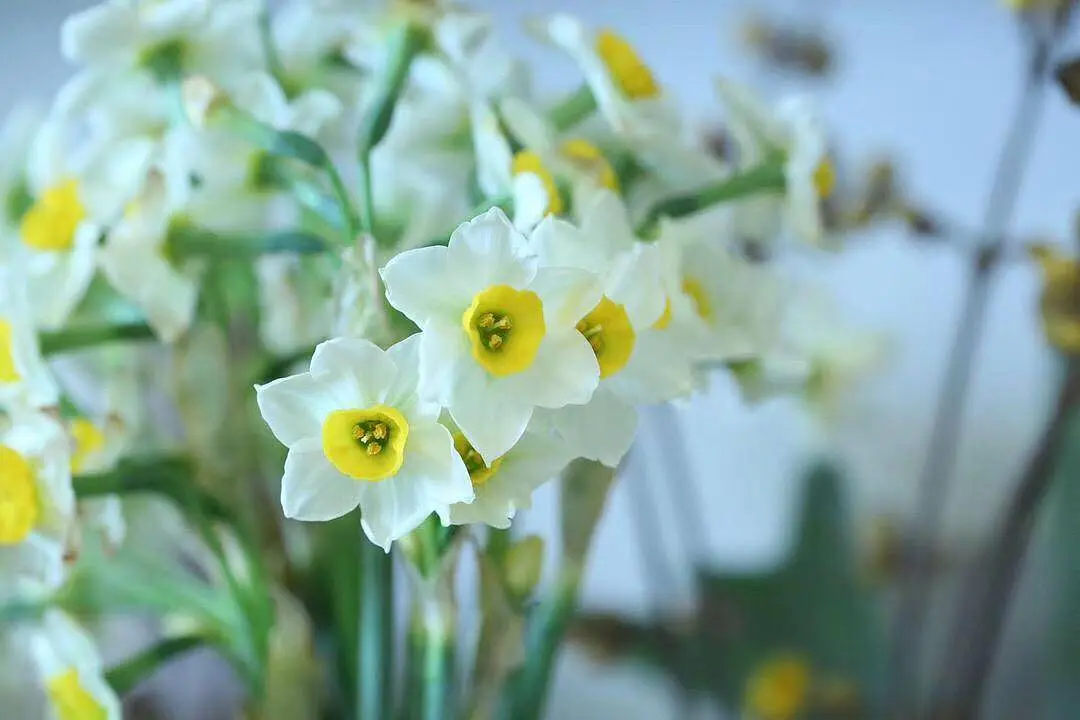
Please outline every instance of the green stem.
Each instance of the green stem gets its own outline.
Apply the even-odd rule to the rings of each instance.
[[[105,675],[105,680],[116,693],[122,697],[155,672],[163,665],[178,656],[196,648],[206,643],[206,638],[193,634],[164,639],[120,664],[109,669]]]
[[[557,131],[562,132],[572,128],[593,114],[598,107],[595,98],[588,85],[583,85],[549,112],[549,119]]]
[[[81,327],[39,334],[39,343],[42,354],[47,355],[72,351],[109,343],[126,341],[149,340],[155,339],[150,327],[142,322],[127,323]]]
[[[514,675],[510,687],[513,693],[509,711],[501,713],[501,717],[517,720],[538,720],[542,717],[560,647],[576,610],[580,583],[580,572],[564,565],[556,586],[549,597],[535,608],[528,621],[526,632],[526,662],[519,672]]]
[[[361,538],[359,553],[360,573],[359,596],[359,611],[356,675],[356,720],[387,717],[389,713],[389,701],[392,692],[393,642],[393,577],[391,556],[365,538]]]
[[[273,38],[268,0],[263,0],[262,6],[259,13],[258,22],[261,43],[267,67],[271,74],[284,89],[287,84],[285,70]]]
[[[204,229],[185,227],[170,233],[168,246],[171,254],[179,258],[197,257],[234,258],[249,258],[261,255],[283,253],[316,254],[326,252],[329,248],[327,242],[317,234],[300,230],[291,230],[251,235],[224,235]]]
[[[457,717],[453,693],[453,683],[455,648],[455,609],[452,584],[455,576],[451,571],[432,578],[418,577],[409,637],[408,671],[403,720],[452,720]]]
[[[738,173],[691,193],[671,197],[661,201],[651,208],[637,230],[640,237],[648,237],[654,232],[661,218],[678,218],[698,212],[717,204],[757,194],[780,193],[784,191],[786,184],[783,164],[776,162],[768,162]]]

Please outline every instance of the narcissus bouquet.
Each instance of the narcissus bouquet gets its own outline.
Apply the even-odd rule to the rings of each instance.
[[[639,408],[688,398],[722,374],[735,380],[748,402],[776,394],[801,395],[824,406],[874,354],[875,344],[848,330],[806,273],[807,259],[839,247],[821,212],[838,180],[815,112],[803,99],[768,108],[737,83],[721,78],[716,86],[733,152],[718,157],[692,129],[627,38],[564,15],[534,19],[530,31],[577,66],[559,103],[531,93],[528,69],[504,49],[484,14],[432,0],[370,5],[354,0],[294,0],[273,14],[250,0],[111,0],[67,19],[61,30],[61,52],[78,68],[46,113],[14,112],[0,143],[0,632],[4,702],[19,718],[119,719],[121,697],[164,662],[196,646],[212,646],[237,670],[250,717],[538,717],[575,601],[589,542],[621,463],[634,441]],[[512,523],[542,485],[560,482],[561,538],[522,537]],[[99,620],[117,616],[155,619],[144,651],[112,658]],[[456,567],[465,554],[479,566],[475,589],[459,604]],[[455,630],[462,610],[480,617],[476,643]],[[411,607],[403,638],[393,614]],[[553,582],[539,583],[545,557]]]

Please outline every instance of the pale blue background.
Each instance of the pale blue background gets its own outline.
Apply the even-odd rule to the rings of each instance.
[[[915,194],[967,226],[979,225],[991,171],[1017,91],[1022,52],[1012,17],[992,0],[803,0],[799,2],[700,2],[688,0],[485,1],[474,4],[492,10],[512,43],[534,60],[541,88],[562,92],[577,85],[570,62],[526,39],[516,26],[523,17],[561,8],[623,31],[695,118],[720,119],[710,82],[720,72],[753,83],[774,96],[801,84],[767,75],[740,53],[735,42],[739,19],[750,8],[770,8],[819,21],[839,44],[839,70],[831,81],[808,88],[818,97],[846,159],[858,162],[882,151],[896,155]],[[890,335],[893,351],[886,369],[870,383],[847,419],[827,435],[854,469],[853,495],[863,527],[878,513],[901,518],[910,508],[937,387],[962,288],[963,260],[954,250],[915,245],[894,228],[860,238],[859,247],[821,268],[853,317]],[[821,437],[800,413],[781,402],[749,412],[739,407],[730,389],[719,382],[713,393],[681,412],[695,474],[710,519],[708,551],[718,564],[763,567],[783,556],[793,509],[793,470]],[[960,454],[960,476],[946,511],[951,546],[961,553],[986,529],[1032,439],[1045,405],[1049,360],[1034,322],[1035,282],[1031,270],[1021,265],[1004,270],[997,283]],[[1052,88],[1013,229],[1065,239],[1080,200],[1080,115]],[[56,30],[63,15],[90,3],[74,0],[5,0],[0,7],[0,98],[47,98],[68,73],[58,55]],[[552,718],[661,718],[671,714],[669,690],[663,681],[633,670],[595,667],[573,653],[562,667]],[[585,588],[587,605],[644,613],[647,601],[635,533],[621,487],[602,525]],[[643,540],[664,545],[683,581],[668,594],[673,607],[686,601],[686,559],[678,555],[668,506],[659,506],[668,522],[663,536]],[[526,524],[549,533],[553,519],[552,494],[544,492]]]

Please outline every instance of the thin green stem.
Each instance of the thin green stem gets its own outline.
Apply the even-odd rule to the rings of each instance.
[[[117,342],[152,340],[154,335],[150,327],[142,322],[127,323],[78,327],[55,332],[43,333],[39,336],[39,345],[43,355],[47,355],[78,350],[90,347]]]
[[[106,681],[118,696],[124,696],[149,677],[164,665],[178,656],[204,645],[207,641],[205,637],[197,634],[191,634],[164,639],[120,664],[109,669],[104,676]]]
[[[786,185],[783,163],[774,161],[770,161],[728,177],[691,193],[671,197],[661,201],[652,207],[637,228],[637,233],[642,237],[648,237],[654,232],[661,218],[679,218],[698,212],[718,204],[757,194],[782,193]]]
[[[597,108],[595,97],[587,85],[583,85],[571,95],[566,98],[550,111],[549,118],[557,131],[562,132],[572,128],[593,114]]]
[[[359,557],[360,571],[357,648],[358,656],[356,667],[356,720],[388,717],[392,690],[393,644],[393,572],[391,556],[362,536],[360,540]]]

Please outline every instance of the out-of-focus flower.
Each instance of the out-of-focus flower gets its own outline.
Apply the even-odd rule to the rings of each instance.
[[[1055,248],[1045,245],[1036,245],[1031,248],[1030,252],[1039,265],[1042,274],[1043,284],[1040,300],[1040,309],[1043,328],[1049,343],[1060,351],[1068,355],[1080,355],[1080,264],[1073,258],[1067,257]]]
[[[17,262],[0,264],[0,407],[15,401],[23,401],[36,406],[46,406],[56,402],[58,391],[54,380],[40,353],[29,302],[26,294],[25,273]]]
[[[27,576],[53,589],[63,580],[63,559],[75,510],[67,439],[61,426],[53,418],[35,410],[14,407],[9,409],[6,424],[0,432],[0,562],[0,577],[6,582],[15,575]]]
[[[460,431],[453,432],[454,445],[468,471],[476,496],[472,502],[454,504],[450,510],[450,519],[453,524],[482,523],[498,528],[508,528],[517,511],[531,507],[532,492],[557,474],[572,459],[564,444],[546,433],[527,430],[509,451],[489,463],[485,461]]]
[[[310,521],[328,521],[360,507],[362,528],[372,542],[388,550],[392,542],[409,532],[434,511],[447,521],[450,504],[471,501],[474,490],[448,430],[437,422],[439,409],[417,395],[420,337],[413,336],[384,351],[364,340],[339,338],[320,344],[312,358],[310,371],[256,387],[261,413],[279,441],[289,448],[282,480],[281,500],[286,517]]]
[[[784,654],[770,659],[758,666],[747,682],[744,699],[744,713],[748,720],[794,720],[802,715],[809,703],[811,684],[811,670],[806,660],[798,655]]]
[[[821,201],[830,196],[836,183],[835,171],[828,156],[824,132],[812,106],[806,98],[790,98],[773,111],[766,109],[748,89],[726,79],[717,82],[718,92],[725,109],[730,130],[737,144],[737,167],[745,171],[771,161],[783,163],[786,188],[782,196],[765,195],[744,200],[737,204],[737,231],[740,236],[757,242],[771,244],[784,228],[812,246],[821,246],[826,242],[821,215]]]

